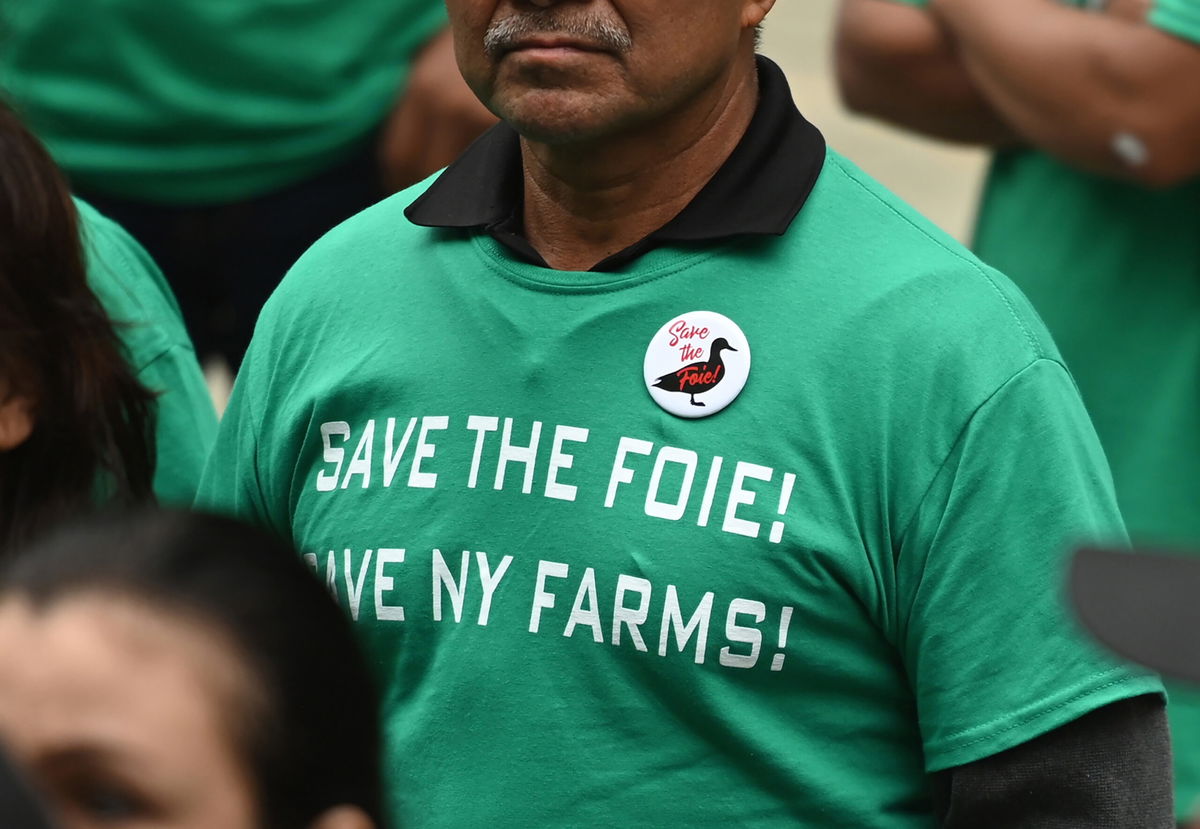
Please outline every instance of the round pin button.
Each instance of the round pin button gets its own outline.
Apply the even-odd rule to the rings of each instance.
[[[740,327],[726,316],[710,311],[693,311],[675,317],[662,326],[649,342],[644,361],[644,379],[650,395],[659,406],[670,413],[685,418],[701,418],[717,413],[732,403],[747,383],[751,362],[750,346]]]

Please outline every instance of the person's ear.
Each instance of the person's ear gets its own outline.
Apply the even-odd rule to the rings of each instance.
[[[774,5],[775,0],[744,0],[743,4],[742,19],[743,28],[752,28],[757,26],[762,23],[768,13]]]
[[[340,805],[327,810],[320,815],[310,824],[309,829],[376,829],[374,822],[360,807],[348,805]]]
[[[31,434],[34,424],[32,407],[28,399],[19,395],[12,395],[0,403],[0,452],[9,451],[21,445]]]

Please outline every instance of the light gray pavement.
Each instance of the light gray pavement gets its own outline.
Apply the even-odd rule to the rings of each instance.
[[[964,241],[968,238],[986,157],[982,152],[916,138],[877,123],[847,113],[836,98],[832,70],[832,39],[837,0],[777,0],[764,27],[763,53],[775,60],[786,71],[797,104],[806,117],[821,129],[830,145],[851,159],[955,237]]]

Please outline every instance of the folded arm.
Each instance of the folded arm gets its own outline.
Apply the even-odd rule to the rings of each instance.
[[[1083,169],[1152,186],[1172,186],[1200,173],[1200,97],[1193,92],[1200,75],[1200,46],[1147,24],[1137,0],[1117,0],[1104,15],[1046,0],[931,0],[927,9],[904,6],[887,7],[885,0],[844,0],[839,36],[838,65],[844,94],[850,106],[936,137],[1000,144],[1007,138],[995,129],[997,121],[1014,136]],[[886,32],[879,25],[887,16],[907,21]],[[925,14],[924,30],[911,21]]]
[[[835,47],[836,73],[842,100],[853,111],[878,117],[890,123],[947,141],[996,145],[1015,142],[1016,134],[977,89],[957,53],[948,31],[925,9],[886,0],[843,0],[838,20]]]

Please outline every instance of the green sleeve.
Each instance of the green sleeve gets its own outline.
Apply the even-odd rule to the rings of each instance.
[[[120,227],[83,202],[77,201],[88,264],[88,282],[112,319],[136,378],[157,397],[155,438],[157,458],[153,489],[160,502],[172,505],[186,505],[192,501],[207,454],[217,431],[217,420],[212,401],[175,298],[158,268],[142,247]]]
[[[234,516],[272,531],[285,540],[291,540],[291,530],[286,509],[273,508],[282,501],[271,488],[274,483],[287,477],[283,470],[272,466],[260,434],[262,425],[258,415],[266,389],[264,379],[271,367],[264,364],[271,351],[262,333],[265,326],[261,320],[237,377],[230,400],[221,421],[215,441],[202,475],[194,507]],[[259,473],[268,468],[273,474],[266,476]]]
[[[157,287],[161,302],[161,317],[169,331],[165,349],[152,359],[139,366],[137,377],[144,386],[158,394],[156,418],[156,465],[154,489],[160,503],[184,507],[192,501],[205,462],[217,432],[217,418],[211,397],[174,296],[157,266],[143,248],[124,231],[113,225],[125,243],[121,248],[130,267],[139,269]]]
[[[187,506],[194,497],[207,456],[217,431],[217,420],[211,397],[191,347],[177,344],[171,346],[156,359],[144,366],[138,374],[139,381],[147,388],[158,393],[156,431],[156,468],[153,487],[159,502],[166,505]]]
[[[898,604],[897,639],[915,692],[928,772],[932,772],[978,760],[1027,741],[1112,701],[1162,689],[1158,681],[1105,655],[1080,632],[1064,603],[1063,588],[1069,551],[1082,541],[1124,543],[1124,532],[1104,457],[1069,373],[1056,361],[1039,358],[1013,376],[974,412],[930,486],[902,538],[897,565]]]
[[[1196,0],[1156,0],[1148,19],[1151,24],[1160,29],[1184,39],[1200,43],[1200,2]]]

